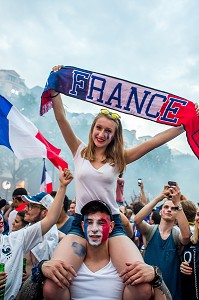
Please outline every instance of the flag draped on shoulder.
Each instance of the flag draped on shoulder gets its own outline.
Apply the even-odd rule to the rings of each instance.
[[[184,98],[175,95],[121,79],[98,73],[69,66],[66,66],[56,72],[51,72],[42,95],[40,111],[40,115],[42,115],[52,107],[52,100],[50,94],[52,89],[60,93],[91,103],[110,108],[121,112],[139,117],[163,124],[174,126],[178,126],[183,125],[186,132],[187,139],[195,155],[199,158],[199,119],[197,116],[194,103]]]
[[[16,107],[12,105],[9,101],[0,95],[0,145],[3,145],[11,150],[15,154],[18,159],[39,158],[48,158],[52,162],[54,166],[58,168],[59,166],[63,169],[68,167],[68,165],[59,155],[61,150],[55,147],[45,139],[41,133],[32,122],[18,111]]]
[[[45,192],[49,194],[51,193],[53,189],[53,185],[52,180],[49,174],[46,169],[45,163],[45,159],[44,158],[44,162],[42,174],[40,189],[40,192]]]

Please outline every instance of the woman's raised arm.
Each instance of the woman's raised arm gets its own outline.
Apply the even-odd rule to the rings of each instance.
[[[183,126],[179,126],[177,127],[173,127],[162,132],[156,135],[149,140],[137,146],[127,150],[126,151],[125,155],[126,159],[126,163],[128,164],[140,158],[152,150],[168,142],[173,139],[179,135],[184,132],[184,130]]]
[[[67,144],[71,151],[73,156],[74,156],[81,142],[77,136],[75,134],[71,126],[66,117],[65,112],[63,105],[62,98],[61,100],[61,95],[57,93],[58,92],[52,90],[51,93],[53,105],[54,114],[61,131],[64,138]]]

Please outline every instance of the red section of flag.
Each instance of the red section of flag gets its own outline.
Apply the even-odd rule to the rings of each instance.
[[[68,168],[68,166],[67,162],[62,159],[59,155],[59,154],[61,150],[55,147],[44,138],[42,134],[38,131],[36,138],[42,142],[45,146],[47,150],[47,158],[52,162],[54,166],[58,168],[60,166],[64,171],[64,168]]]

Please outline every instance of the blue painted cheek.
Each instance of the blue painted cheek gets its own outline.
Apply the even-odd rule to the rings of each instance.
[[[88,224],[85,220],[84,227],[84,234],[87,241],[88,241]]]

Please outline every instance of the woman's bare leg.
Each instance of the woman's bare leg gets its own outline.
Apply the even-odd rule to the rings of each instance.
[[[109,238],[109,248],[111,259],[119,274],[126,266],[126,263],[129,262],[143,261],[143,259],[138,249],[132,241],[127,236],[121,235],[122,236],[117,236]],[[150,299],[151,295],[151,285],[147,283],[142,283],[144,284],[140,284],[133,286],[129,285],[124,288],[123,299],[124,300],[146,300]]]
[[[54,253],[53,254],[52,259],[55,260],[61,260],[68,264],[72,265],[76,272],[77,272],[83,261],[86,254],[86,240],[79,236],[71,234],[69,234],[64,237],[60,242],[56,248]],[[50,279],[46,279],[44,284],[43,291],[45,300],[52,300],[57,299],[62,300],[70,300],[70,293],[69,288],[65,287],[66,288],[61,288],[51,280]]]

